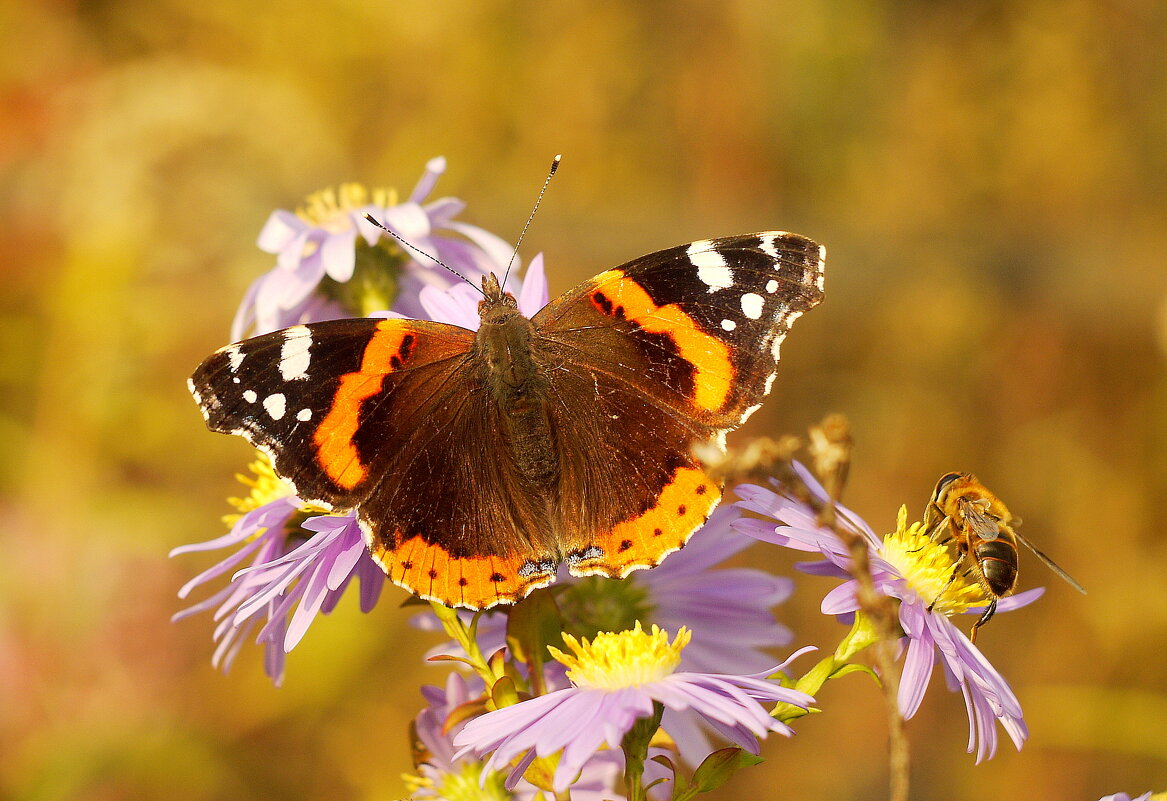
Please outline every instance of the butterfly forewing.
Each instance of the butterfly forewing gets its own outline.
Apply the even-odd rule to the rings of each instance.
[[[395,372],[393,366],[425,330],[438,353],[413,354],[415,363],[443,364],[467,349],[471,335],[447,337],[431,330],[435,324],[365,319],[348,319],[298,326],[250,339],[218,350],[198,367],[188,382],[211,430],[241,435],[269,455],[278,474],[293,484],[300,498],[342,510],[354,507],[367,493],[368,454],[362,455],[353,440],[361,424],[365,400],[379,391],[392,389],[413,373]]]
[[[613,377],[652,395],[659,402],[721,429],[735,428],[759,405],[773,383],[781,343],[793,321],[822,300],[823,248],[805,237],[781,232],[767,232],[698,242],[650,254],[602,274],[553,302],[533,319],[546,337],[577,353],[578,360],[603,366]]]

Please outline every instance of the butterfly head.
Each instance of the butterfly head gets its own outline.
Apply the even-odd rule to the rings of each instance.
[[[499,280],[495,274],[489,273],[482,278],[482,290],[485,297],[479,302],[478,310],[483,323],[495,323],[502,322],[507,318],[519,314],[517,302],[512,294],[504,292],[501,288]]]

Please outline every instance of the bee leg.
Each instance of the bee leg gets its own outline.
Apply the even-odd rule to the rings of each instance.
[[[954,568],[952,575],[948,581],[926,609],[931,613],[935,605],[943,596],[948,589],[955,581],[960,574],[960,569],[961,565],[958,563]]]
[[[973,626],[970,633],[970,641],[975,644],[978,630],[988,622],[994,615],[997,605],[998,599],[994,597],[990,602],[985,612],[982,616]]]
[[[951,542],[953,538],[950,533],[952,529],[953,520],[950,516],[944,515],[942,511],[937,507],[940,517],[938,521],[928,532],[929,537],[941,545]]]

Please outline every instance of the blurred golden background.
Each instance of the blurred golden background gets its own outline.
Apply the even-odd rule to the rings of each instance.
[[[324,2],[278,6],[212,0],[116,2],[0,4],[2,292],[0,378],[4,540],[0,571],[0,797],[18,799],[396,799],[410,761],[405,727],[420,705],[419,682],[440,682],[445,668],[420,663],[434,636],[412,632],[393,588],[367,617],[350,597],[291,654],[285,687],[272,689],[252,647],[226,678],[210,668],[212,622],[205,616],[172,624],[177,588],[212,559],[166,559],[170,547],[215,536],[250,450],[243,441],[207,434],[183,383],[197,361],[223,343],[243,288],[272,262],[253,243],[270,210],[296,207],[309,192],[350,179],[409,191],[432,155],[451,164],[436,193],[466,199],[465,219],[513,240],[554,153],[566,155],[523,251],[546,253],[553,292],[638,254],[699,238],[778,227],[806,234],[828,245],[827,299],[788,340],[775,394],[749,433],[798,432],[830,410],[850,416],[858,443],[847,502],[884,530],[902,502],[918,515],[937,477],[951,469],[974,471],[1026,521],[1024,531],[1091,590],[1081,598],[1023,552],[1021,587],[1049,586],[1039,604],[993,621],[980,645],[1017,689],[1032,740],[978,767],[966,753],[964,705],[936,679],[921,712],[910,724],[915,799],[1096,799],[1105,793],[1167,788],[1167,556],[1161,519],[1167,503],[1167,10],[1158,2],[1061,0],[967,3],[726,0],[720,3]],[[885,736],[880,696],[856,675],[828,685],[820,700],[828,713],[801,722],[797,739],[765,743],[766,766],[742,773],[714,798],[868,799],[886,796]],[[831,648],[844,631],[816,611],[829,582],[805,577],[782,616],[803,642]],[[750,558],[789,573],[790,559],[755,548]]]

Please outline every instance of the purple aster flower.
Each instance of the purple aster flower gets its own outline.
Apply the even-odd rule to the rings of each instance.
[[[570,633],[588,638],[602,631],[654,625],[667,631],[688,628],[692,638],[681,655],[681,670],[702,673],[755,674],[771,666],[775,659],[763,649],[788,645],[794,634],[775,619],[772,608],[786,600],[793,590],[793,581],[751,568],[719,568],[720,564],[755,542],[734,532],[732,525],[742,514],[731,505],[719,507],[686,546],[652,570],[638,571],[619,581],[596,576],[572,577],[562,568],[557,583],[557,602]],[[698,715],[666,709],[662,723],[686,763],[695,766],[713,750]],[[481,616],[477,630],[477,641],[484,654],[492,654],[506,645],[506,615],[500,612]],[[441,631],[441,625],[431,612],[417,615],[412,623],[423,630]],[[427,655],[463,653],[452,640],[433,647]],[[462,613],[467,623],[473,613]]]
[[[979,585],[961,575],[949,585],[955,567],[951,552],[928,537],[921,524],[906,525],[906,509],[901,509],[896,532],[881,540],[859,516],[839,504],[835,506],[839,524],[868,542],[872,575],[876,590],[899,601],[899,622],[905,633],[906,654],[898,699],[901,712],[908,719],[916,713],[927,689],[939,653],[949,690],[961,689],[970,721],[969,752],[976,752],[978,763],[997,752],[997,732],[993,721],[999,723],[1019,750],[1028,734],[1019,702],[1005,679],[948,617],[954,613],[979,612],[987,601]],[[857,582],[850,576],[850,556],[846,544],[831,529],[819,525],[813,508],[779,486],[777,493],[763,487],[744,485],[737,488],[738,506],[781,523],[744,518],[733,524],[738,531],[764,541],[801,551],[818,552],[825,560],[798,566],[806,572],[849,579],[823,597],[823,613],[849,616],[859,609],[856,593]],[[825,490],[801,464],[793,464],[799,478],[821,504],[830,502]],[[1037,589],[999,601],[998,612],[1015,609],[1034,601],[1044,590]]]
[[[584,765],[604,746],[617,750],[637,719],[653,716],[655,703],[669,709],[694,711],[731,742],[755,754],[759,751],[758,739],[772,731],[790,735],[792,730],[769,715],[764,705],[783,701],[805,708],[813,698],[764,679],[760,676],[676,672],[689,632],[682,628],[672,644],[667,634],[654,626],[650,634],[637,625],[631,631],[598,634],[591,642],[563,635],[571,655],[551,648],[556,659],[568,666],[567,676],[574,685],[473,718],[453,740],[460,754],[491,755],[485,767],[497,771],[519,760],[510,777],[515,780],[535,758],[560,754],[553,784],[557,793],[569,787]]]
[[[386,577],[369,555],[353,516],[320,516],[307,519],[298,527],[293,519],[316,510],[306,505],[272,472],[269,462],[262,460],[251,465],[257,479],[244,479],[253,487],[250,498],[235,503],[245,510],[226,535],[206,542],[174,548],[169,555],[237,547],[229,556],[189,581],[179,592],[179,598],[186,598],[192,590],[233,570],[243,563],[248,565],[234,573],[224,588],[173,616],[175,620],[214,609],[216,649],[211,664],[228,671],[244,641],[261,619],[265,621],[256,640],[265,646],[265,671],[277,686],[283,682],[286,655],[301,639],[318,613],[330,614],[354,577],[359,579],[361,608],[367,613],[376,605]]]
[[[463,722],[450,723],[450,715],[482,701],[483,685],[477,677],[468,679],[456,673],[448,677],[445,687],[426,686],[421,689],[427,704],[414,721],[415,740],[422,746],[415,758],[417,775],[405,778],[413,799],[477,798],[522,801],[533,801],[539,797],[539,788],[520,778],[509,791],[504,785],[504,773],[489,773],[483,776],[484,764],[472,756],[456,754],[453,739],[465,727]],[[624,797],[614,791],[623,774],[623,754],[617,750],[599,753],[585,765],[571,791],[572,798],[581,801],[623,801]]]
[[[459,280],[436,263],[437,258],[475,283],[482,274],[505,267],[513,250],[503,240],[480,228],[453,219],[466,205],[455,198],[442,198],[423,205],[446,166],[443,158],[432,159],[407,202],[397,203],[389,190],[370,191],[358,184],[343,184],[338,191],[329,189],[311,196],[305,206],[294,212],[279,209],[271,214],[257,239],[259,248],[276,256],[276,266],[256,280],[247,291],[232,325],[232,340],[276,330],[295,324],[368,313],[374,309],[347,309],[341,304],[315,292],[326,277],[341,285],[353,278],[357,263],[358,238],[371,248],[385,238],[404,271],[396,277],[396,290],[384,298],[385,304],[409,317],[421,316],[417,296],[424,285],[447,288]],[[368,213],[414,247],[406,249],[364,218]]]
[[[1150,801],[1153,792],[1148,792],[1133,799],[1129,794],[1120,792],[1115,794],[1109,795],[1098,800],[1101,801]]]

